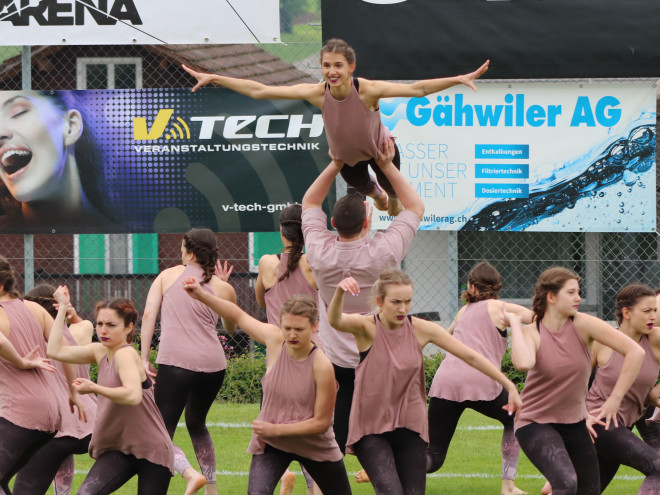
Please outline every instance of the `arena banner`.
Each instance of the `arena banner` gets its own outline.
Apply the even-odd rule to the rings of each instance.
[[[68,45],[131,44],[216,44],[239,43],[271,43],[280,41],[279,20],[279,2],[275,0],[197,0],[189,4],[174,0],[0,0],[0,45]]]
[[[484,77],[498,79],[523,78],[630,77],[658,78],[660,74],[660,30],[656,27],[660,16],[660,3],[655,0],[555,0],[329,0],[322,2],[323,39],[343,38],[355,48],[357,53],[357,76],[375,79],[408,80],[458,75],[475,70],[487,59],[491,60],[490,69]]]
[[[477,92],[459,86],[424,98],[394,98],[380,101],[383,121],[394,135],[401,154],[401,170],[427,205],[421,229],[440,230],[594,232],[650,232],[656,230],[656,88],[651,83],[601,83],[583,84],[558,82],[541,84],[481,83]],[[392,219],[381,213],[374,213],[374,227],[381,228]]]
[[[255,100],[223,88],[204,88],[194,94],[188,89],[104,90],[0,92],[0,118],[9,135],[0,145],[0,177],[4,186],[0,199],[0,233],[38,233],[181,232],[193,227],[207,227],[218,232],[279,231],[279,212],[289,204],[301,201],[306,190],[330,161],[321,115],[318,109],[304,102]],[[334,202],[334,188],[329,195],[328,209]]]

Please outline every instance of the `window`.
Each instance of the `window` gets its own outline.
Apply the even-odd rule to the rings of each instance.
[[[133,89],[142,87],[142,59],[138,58],[78,58],[77,63],[77,89]]]

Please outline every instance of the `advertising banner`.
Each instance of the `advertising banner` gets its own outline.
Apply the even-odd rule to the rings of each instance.
[[[4,190],[0,192],[0,233],[38,233],[181,232],[193,227],[207,227],[219,232],[279,231],[279,212],[289,204],[301,201],[305,191],[330,161],[321,115],[318,109],[304,102],[255,100],[221,88],[204,88],[194,94],[188,89],[172,89],[0,92],[0,120],[6,134],[0,145],[0,176]],[[334,189],[329,195],[331,205],[335,196]]]
[[[656,147],[656,88],[650,83],[563,83],[525,84],[480,83],[476,93],[462,85],[424,98],[396,98],[381,100],[382,120],[396,138],[401,155],[401,170],[427,205],[421,229],[446,230],[548,231],[565,232],[650,232],[656,229],[655,151]],[[373,227],[385,227],[391,219],[380,212],[375,212]]]
[[[280,41],[279,20],[279,2],[275,0],[198,0],[191,4],[170,0],[9,0],[0,2],[0,45],[65,45],[136,44],[218,44],[241,43],[271,43]]]
[[[487,59],[491,60],[491,68],[484,77],[498,79],[641,77],[658,78],[660,74],[660,31],[657,26],[660,15],[660,3],[656,0],[563,0],[329,0],[322,2],[322,19],[323,39],[342,38],[352,45],[357,54],[357,75],[371,79],[410,80],[452,76],[473,71]]]

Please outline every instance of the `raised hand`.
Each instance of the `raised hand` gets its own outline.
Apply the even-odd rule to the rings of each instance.
[[[358,283],[353,277],[349,277],[342,280],[338,285],[343,291],[348,293],[356,297],[360,292],[360,288]]]
[[[212,82],[213,78],[213,74],[205,73],[196,71],[189,67],[184,64],[182,68],[197,80],[197,84],[192,88],[191,92],[196,92],[200,88]]]
[[[233,265],[228,267],[228,261],[225,260],[224,267],[220,259],[216,263],[214,272],[216,276],[225,282],[229,282],[228,281],[233,270]]]
[[[475,80],[479,78],[487,71],[489,66],[490,60],[487,60],[484,64],[475,71],[461,76],[462,80],[461,82],[475,91],[477,90],[475,83]]]
[[[195,299],[199,299],[199,296],[203,291],[199,282],[195,277],[186,277],[183,281],[183,286],[184,290],[188,293],[188,295]]]

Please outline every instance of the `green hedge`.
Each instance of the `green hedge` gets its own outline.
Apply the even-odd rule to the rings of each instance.
[[[265,373],[265,358],[262,354],[255,357],[247,354],[227,359],[228,365],[223,385],[218,399],[227,403],[242,404],[259,403],[261,398],[261,379]],[[508,348],[502,361],[502,370],[517,386],[518,390],[522,390],[526,374],[516,369],[511,362],[510,352]],[[427,392],[430,387],[436,371],[442,361],[443,357],[440,352],[431,357],[424,357],[424,368]],[[91,378],[95,381],[97,374],[97,365],[92,363],[90,371]],[[156,351],[152,349],[150,353],[150,360],[155,366]],[[134,345],[139,352],[139,344],[134,342]]]

